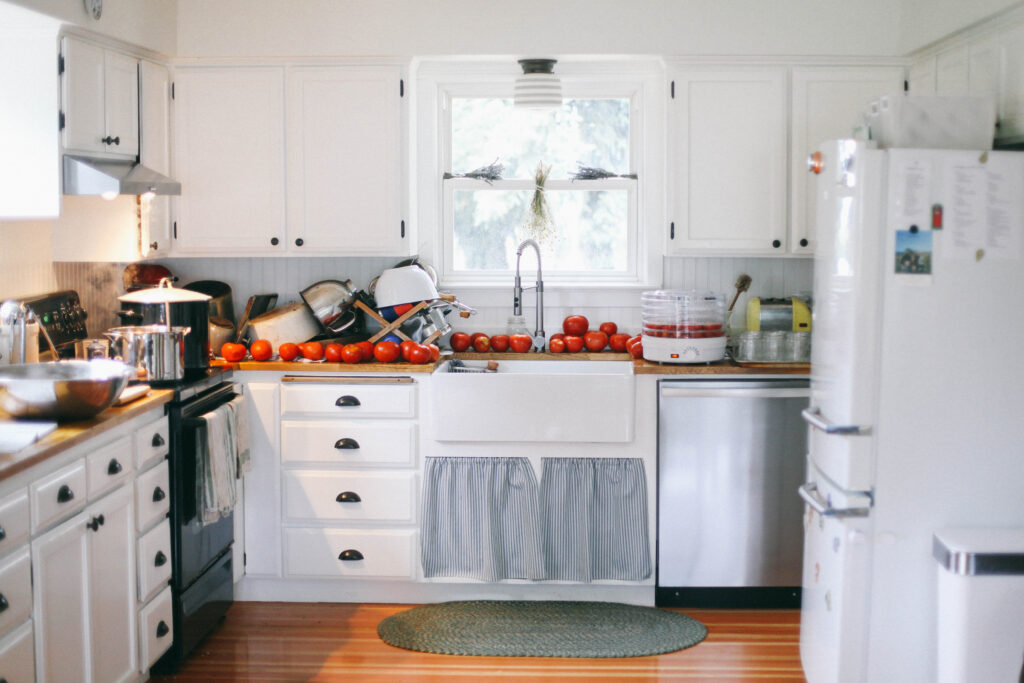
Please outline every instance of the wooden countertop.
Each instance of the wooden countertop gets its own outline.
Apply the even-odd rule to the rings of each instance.
[[[382,363],[362,363],[354,364],[320,361],[282,361],[278,360],[229,362],[218,359],[211,361],[210,365],[214,367],[229,367],[237,371],[311,372],[363,373],[372,372],[381,372],[394,374],[421,373],[432,373],[436,367],[436,363],[416,364],[404,362]]]
[[[56,430],[22,450],[12,454],[0,454],[0,481],[31,467],[67,449],[112,429],[139,415],[169,402],[173,396],[173,391],[169,389],[151,389],[146,396],[123,406],[115,406],[107,409],[94,418],[61,424]]]
[[[661,363],[640,359],[634,359],[634,374],[675,375],[695,374],[714,375],[719,375],[723,374],[736,375],[748,374],[753,375],[776,374],[806,375],[810,373],[810,363],[738,363],[730,359],[708,364],[683,364]]]

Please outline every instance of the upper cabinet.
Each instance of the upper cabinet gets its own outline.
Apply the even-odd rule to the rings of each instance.
[[[401,66],[191,66],[178,67],[175,77],[175,169],[183,190],[178,202],[175,253],[215,255],[407,255],[412,241],[405,227],[404,88]]]
[[[171,81],[168,69],[162,65],[143,60],[139,62],[139,90],[140,124],[139,160],[142,165],[170,177],[170,96]],[[151,258],[168,253],[171,245],[171,230],[170,197],[166,196],[141,197],[140,246],[140,257]]]
[[[139,153],[138,92],[138,59],[67,36],[62,41],[61,61],[63,68],[61,92],[63,133],[62,143],[65,151],[114,157],[134,158]]]
[[[753,67],[709,68],[685,66],[673,70],[669,119],[670,141],[670,189],[672,194],[668,254],[716,251],[756,255],[786,252],[786,181],[787,69],[783,67]]]
[[[815,198],[811,190],[812,184],[806,165],[807,157],[825,140],[849,137],[869,103],[883,94],[903,91],[904,68],[891,66],[865,66],[859,67],[809,66],[794,68],[792,72],[792,109],[790,147],[790,222],[789,244],[790,251],[795,254],[811,254],[814,250],[814,232]]]

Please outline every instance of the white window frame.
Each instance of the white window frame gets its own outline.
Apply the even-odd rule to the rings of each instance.
[[[637,180],[617,178],[574,182],[566,178],[550,178],[547,189],[627,190],[628,238],[627,273],[603,274],[592,271],[554,273],[545,269],[546,288],[647,288],[660,285],[664,214],[665,103],[664,70],[659,60],[623,59],[578,60],[560,59],[555,71],[562,79],[563,97],[628,98],[630,102],[630,172],[639,175]],[[416,65],[417,106],[417,202],[422,240],[418,254],[435,265],[443,288],[508,288],[513,270],[469,272],[453,270],[453,194],[458,189],[490,189],[482,181],[460,178],[442,180],[443,174],[451,170],[451,99],[459,97],[512,97],[512,84],[519,69],[515,59],[478,61],[459,60],[427,62]],[[494,183],[493,189],[533,189],[533,182],[527,179],[510,179]]]

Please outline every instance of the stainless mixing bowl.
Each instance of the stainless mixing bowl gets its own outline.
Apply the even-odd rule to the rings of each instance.
[[[131,367],[119,361],[98,359],[89,361],[81,360],[0,366],[0,412],[21,419],[55,420],[61,422],[90,418],[103,411],[113,403],[135,373]]]

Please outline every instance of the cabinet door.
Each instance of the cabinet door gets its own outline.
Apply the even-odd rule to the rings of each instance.
[[[168,70],[164,66],[142,60],[139,64],[139,85],[140,129],[139,150],[140,164],[166,175],[170,175],[170,78]],[[144,204],[141,246],[141,256],[149,258],[167,253],[170,247],[170,196],[143,198]]]
[[[104,65],[104,49],[68,37],[64,37],[63,44],[64,72],[61,85],[62,101],[62,110],[65,116],[65,123],[63,131],[63,146],[66,150],[86,152],[106,152],[106,145],[101,141],[105,134]]]
[[[182,183],[178,214],[175,252],[242,255],[285,253],[284,71],[278,67],[188,67],[176,69],[174,143],[177,180]]]
[[[278,425],[280,410],[278,382],[248,382],[245,388],[249,401],[250,444],[253,467],[244,477],[244,550],[246,575],[281,576],[281,496],[280,489],[281,473]],[[241,554],[236,537],[236,558]]]
[[[1003,58],[1002,89],[999,105],[1000,123],[997,135],[1001,140],[1018,141],[1024,139],[1024,26],[1019,26],[1008,32],[1002,39]]]
[[[104,54],[105,133],[107,141],[106,151],[115,154],[135,157],[139,151],[138,94],[138,60],[132,57],[107,50]]]
[[[122,681],[135,680],[137,668],[136,625],[136,594],[135,529],[131,487],[123,486],[87,509],[88,520],[95,528],[88,532],[88,561],[90,616],[90,642],[92,657],[92,681]]]
[[[792,78],[791,194],[790,252],[800,254],[811,254],[814,250],[814,225],[815,207],[812,181],[806,167],[806,159],[824,140],[849,137],[869,103],[883,94],[902,91],[904,75],[903,67],[794,67]]]
[[[935,60],[936,70],[936,94],[943,95],[962,95],[968,93],[968,45],[961,45],[944,51],[937,55]]]
[[[396,66],[366,67],[297,67],[288,73],[288,161],[289,251],[296,254],[313,253],[398,255],[408,253],[409,247],[401,224],[403,217],[403,194],[401,68]]]
[[[911,64],[908,70],[908,92],[913,95],[934,95],[936,91],[936,60],[934,56],[930,56],[919,60]]]
[[[88,544],[87,513],[83,512],[32,542],[34,620],[36,632],[36,670],[39,681],[70,681],[81,680],[84,672],[89,671],[90,624],[89,615]]]
[[[736,68],[730,69],[707,69],[687,68],[676,71],[670,117],[673,154],[670,175],[674,197],[668,253],[691,253],[695,251],[761,254],[784,253],[786,245],[786,70],[782,68]]]

